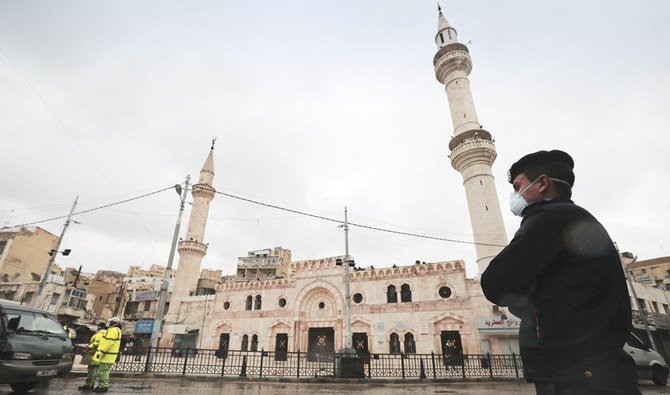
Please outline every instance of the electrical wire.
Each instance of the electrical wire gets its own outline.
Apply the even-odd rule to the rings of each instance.
[[[488,243],[466,241],[418,234],[371,226],[349,222],[346,223],[351,226],[383,232],[400,235],[420,238],[455,243],[474,245],[479,245],[497,247],[505,247],[505,245]],[[308,213],[271,204],[265,203],[219,191],[215,193],[239,200],[267,207],[285,211],[310,217],[340,224],[345,224],[344,221],[336,219]]]
[[[112,203],[104,205],[81,211],[74,212],[72,215],[79,215],[95,211],[117,205],[140,199],[146,197],[157,194],[164,191],[175,188],[171,186],[159,190],[141,195],[135,197]],[[68,214],[63,216],[55,217],[47,219],[36,221],[15,225],[2,227],[1,229],[15,228],[20,227],[27,226],[60,219],[67,218]]]

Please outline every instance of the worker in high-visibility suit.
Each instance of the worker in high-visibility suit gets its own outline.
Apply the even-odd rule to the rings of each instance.
[[[110,318],[109,327],[100,341],[97,350],[93,356],[92,361],[99,363],[97,374],[98,386],[92,392],[107,392],[109,387],[109,373],[111,368],[115,362],[119,353],[122,334],[121,329],[121,320],[117,317]]]
[[[103,322],[98,323],[98,329],[95,334],[91,336],[89,344],[84,351],[81,363],[87,365],[88,365],[88,372],[86,381],[84,385],[78,387],[78,390],[85,391],[93,389],[97,375],[99,364],[94,364],[92,360],[93,356],[97,350],[101,339],[106,335],[107,325]]]

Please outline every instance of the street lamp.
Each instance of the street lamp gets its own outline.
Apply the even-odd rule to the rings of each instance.
[[[49,260],[45,273],[42,277],[33,301],[32,306],[35,307],[39,307],[44,287],[53,267],[57,253],[61,253],[65,256],[69,255],[71,251],[70,249],[64,249],[63,251],[59,251],[60,245],[66,231],[69,225],[78,201],[78,195],[74,202],[70,212],[68,216],[61,233],[57,241],[55,248],[50,250],[48,253],[51,257]]]
[[[182,215],[184,208],[190,182],[190,175],[187,175],[183,189],[180,184],[175,184],[175,190],[180,196],[180,206],[178,216],[175,227],[170,251],[167,266],[161,286],[160,290],[160,294],[153,325],[150,342],[150,350],[157,347],[158,343],[158,339],[161,329],[162,319],[164,308],[174,256],[176,250]]]

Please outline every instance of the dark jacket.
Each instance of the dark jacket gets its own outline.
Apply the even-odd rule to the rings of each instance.
[[[481,286],[487,299],[500,306],[509,306],[509,310],[522,319],[519,336],[525,377],[528,381],[573,382],[618,393],[638,393],[634,362],[622,349],[631,328],[630,300],[618,252],[603,226],[588,212],[568,199],[555,199],[531,204],[525,209],[520,228],[510,243],[491,262],[481,277]]]

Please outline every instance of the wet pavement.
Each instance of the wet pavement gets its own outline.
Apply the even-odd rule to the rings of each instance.
[[[109,394],[139,394],[154,395],[185,394],[189,395],[224,394],[264,395],[268,394],[285,395],[310,394],[342,394],[351,393],[371,395],[409,394],[416,395],[439,394],[479,394],[514,395],[534,394],[534,386],[520,381],[488,382],[431,382],[427,381],[399,383],[388,383],[377,381],[367,383],[313,382],[291,382],[242,380],[198,377],[112,377]],[[84,394],[76,389],[84,382],[84,377],[71,376],[52,380],[48,385],[35,388],[31,393],[37,395],[53,395]],[[650,381],[639,384],[643,394],[670,394],[670,387],[656,387]],[[0,395],[12,394],[11,388],[3,385],[0,389]]]

